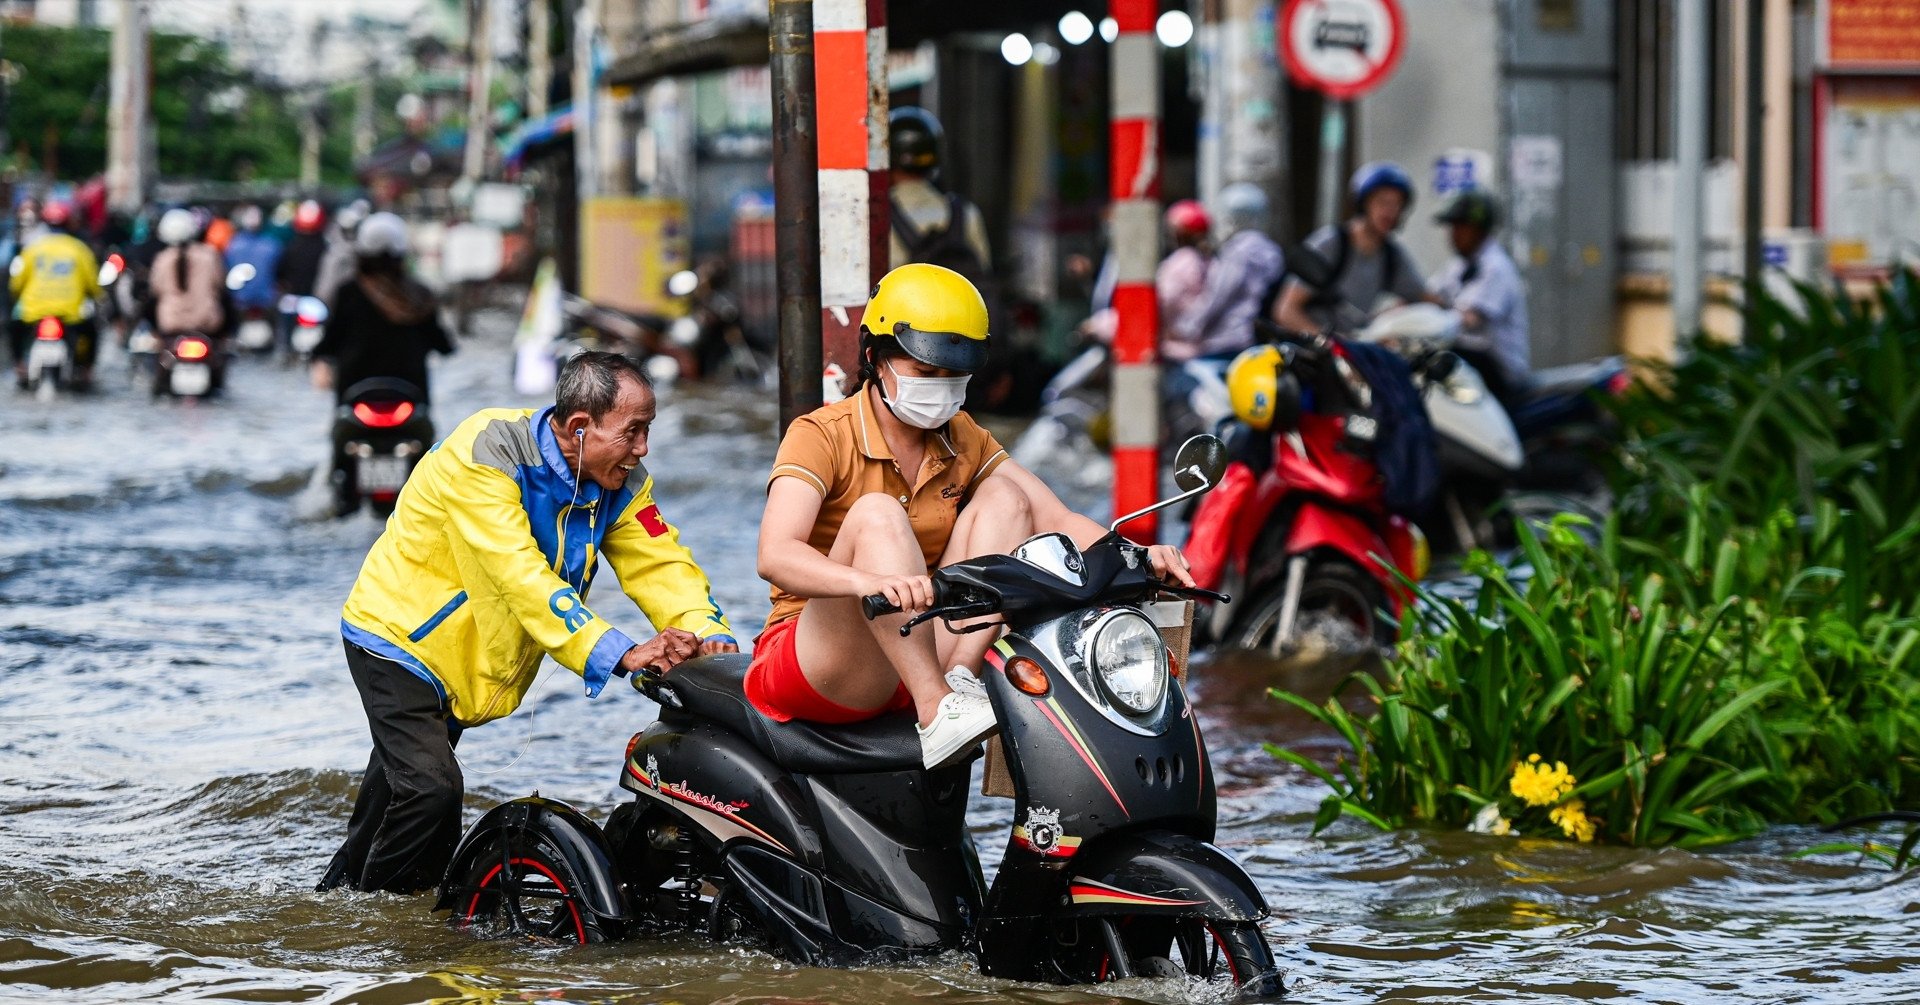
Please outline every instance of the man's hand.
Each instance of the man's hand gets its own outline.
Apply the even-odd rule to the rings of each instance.
[[[697,650],[697,655],[704,656],[725,653],[739,653],[739,647],[737,643],[725,637],[714,637],[701,640]]]
[[[1163,580],[1191,588],[1197,586],[1190,573],[1187,560],[1178,548],[1170,545],[1154,545],[1149,548],[1149,557],[1155,573]]]
[[[619,665],[621,670],[629,674],[638,674],[650,665],[663,672],[693,656],[700,645],[700,640],[691,633],[679,629],[667,628],[647,642],[635,645],[624,654]]]

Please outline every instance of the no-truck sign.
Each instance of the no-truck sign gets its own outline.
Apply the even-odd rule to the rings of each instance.
[[[1283,11],[1279,34],[1288,72],[1302,86],[1317,90],[1334,99],[1350,100],[1371,91],[1389,76],[1399,60],[1404,40],[1404,21],[1396,0],[1288,0]]]

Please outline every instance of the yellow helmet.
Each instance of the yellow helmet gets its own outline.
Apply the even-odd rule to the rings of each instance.
[[[1282,405],[1280,380],[1285,358],[1273,345],[1256,345],[1240,352],[1229,365],[1226,378],[1232,410],[1238,419],[1257,431],[1264,432],[1270,429]]]
[[[925,263],[910,263],[894,269],[879,280],[867,304],[861,327],[862,335],[895,338],[908,355],[924,364],[970,374],[982,368],[987,360],[988,314],[982,295],[966,277],[950,269]]]

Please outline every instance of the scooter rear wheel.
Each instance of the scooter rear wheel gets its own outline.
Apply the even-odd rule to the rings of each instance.
[[[565,942],[585,944],[608,941],[619,936],[612,923],[600,918],[584,906],[577,892],[585,885],[563,859],[537,840],[520,840],[501,850],[477,856],[459,888],[464,891],[449,920],[456,927],[515,933]]]
[[[1348,562],[1340,560],[1320,560],[1309,565],[1304,577],[1291,639],[1281,640],[1278,635],[1284,606],[1286,582],[1284,574],[1262,588],[1249,608],[1251,613],[1231,630],[1229,637],[1241,649],[1264,653],[1276,659],[1291,656],[1305,631],[1324,636],[1330,657],[1353,658],[1393,646],[1399,628],[1385,612],[1386,597],[1377,580]]]

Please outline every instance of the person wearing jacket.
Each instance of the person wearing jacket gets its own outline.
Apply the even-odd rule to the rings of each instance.
[[[347,389],[365,379],[380,377],[398,378],[428,392],[427,358],[432,351],[450,355],[455,348],[439,319],[437,303],[432,293],[405,273],[410,243],[405,223],[392,213],[377,213],[367,219],[355,232],[356,275],[337,290],[323,339],[314,349],[314,381],[321,387],[332,385],[341,401]]]
[[[173,209],[163,214],[157,226],[158,237],[167,247],[156,256],[148,277],[149,296],[146,310],[157,334],[164,337],[186,332],[199,332],[223,341],[233,319],[222,253],[211,245],[197,239],[198,224],[191,210]]]
[[[92,305],[101,295],[96,257],[84,242],[66,232],[71,213],[63,203],[49,203],[43,215],[45,230],[24,246],[10,271],[9,289],[15,303],[9,327],[18,386],[25,388],[27,379],[26,358],[35,325],[44,318],[55,317],[68,327],[73,345],[77,385],[90,385],[97,338]]]
[[[654,482],[642,465],[657,405],[646,375],[631,361],[615,353],[586,351],[562,366],[551,408],[483,410],[468,418],[421,459],[399,497],[396,510],[368,555],[341,614],[347,665],[367,713],[375,745],[342,844],[317,887],[416,892],[438,882],[458,840],[463,783],[453,748],[462,731],[511,714],[534,683],[543,653],[581,677],[591,698],[613,679],[651,666],[664,670],[696,654],[737,651],[737,643],[703,573],[654,499]],[[597,563],[605,562],[659,633],[639,644],[588,607],[586,599]]]
[[[1221,216],[1229,233],[1208,266],[1202,291],[1188,300],[1185,307],[1166,324],[1161,341],[1167,359],[1181,361],[1204,357],[1229,357],[1255,342],[1254,321],[1272,300],[1286,271],[1283,249],[1267,234],[1268,196],[1256,185],[1238,181],[1220,192]]]
[[[225,264],[230,270],[244,264],[253,267],[253,274],[233,294],[234,306],[243,311],[256,309],[264,313],[273,310],[277,303],[274,278],[283,249],[280,240],[265,232],[263,214],[257,206],[247,205],[236,211],[232,216],[237,228],[224,250]]]

